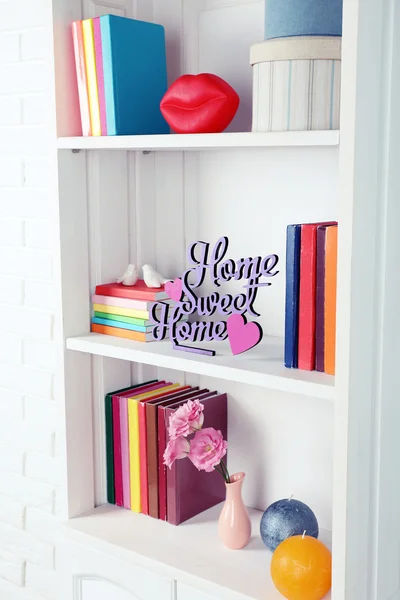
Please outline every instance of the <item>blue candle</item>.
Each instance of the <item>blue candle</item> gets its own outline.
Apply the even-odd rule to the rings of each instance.
[[[269,506],[262,516],[260,526],[260,531],[261,537],[265,545],[273,552],[278,545],[286,539],[295,535],[300,535],[306,532],[307,536],[318,538],[319,532],[319,526],[315,515],[311,509],[304,503],[291,498],[277,501]]]
[[[342,36],[342,18],[343,0],[266,0],[265,17],[266,22],[265,29],[265,39],[293,36]]]

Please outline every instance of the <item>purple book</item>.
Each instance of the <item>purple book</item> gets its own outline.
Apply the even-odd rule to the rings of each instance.
[[[178,525],[223,501],[225,497],[225,484],[221,475],[216,471],[209,473],[197,470],[188,458],[175,461],[171,469],[167,469],[167,519],[170,524]],[[221,431],[225,440],[227,440],[228,429],[227,394],[219,394],[203,399],[204,409],[204,428],[211,427]],[[166,424],[169,420],[169,416],[177,409],[172,406],[165,410]]]
[[[324,372],[324,343],[325,333],[324,329],[325,309],[325,247],[326,233],[327,225],[317,227],[316,258],[316,312],[315,347],[316,351],[315,360],[315,369],[318,371]]]

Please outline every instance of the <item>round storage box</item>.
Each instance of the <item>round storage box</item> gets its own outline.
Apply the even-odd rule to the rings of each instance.
[[[265,39],[296,36],[342,36],[342,22],[343,0],[266,0],[265,13]]]
[[[253,132],[281,131],[330,130],[339,130],[341,67],[341,37],[303,36],[268,40],[251,47],[250,61],[253,67]]]

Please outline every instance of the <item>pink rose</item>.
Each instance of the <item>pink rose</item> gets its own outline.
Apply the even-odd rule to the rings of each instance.
[[[190,400],[178,408],[171,416],[169,422],[169,427],[168,431],[170,439],[175,439],[181,436],[186,437],[202,427],[204,420],[203,409],[204,411],[204,405],[199,402],[199,400]]]
[[[176,460],[184,458],[189,454],[190,446],[189,441],[182,437],[180,437],[169,441],[165,450],[163,458],[164,458],[164,464],[171,469],[172,466],[175,461]]]
[[[203,470],[207,472],[212,472],[214,467],[218,466],[222,459],[225,455],[227,450],[228,444],[223,438],[221,431],[218,431],[213,428],[207,428],[197,431],[191,443],[190,449],[189,458],[198,470]]]

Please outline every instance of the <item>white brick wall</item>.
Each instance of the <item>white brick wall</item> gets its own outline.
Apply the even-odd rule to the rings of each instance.
[[[54,454],[56,422],[56,403],[54,395],[55,349],[54,332],[53,232],[56,199],[49,175],[54,148],[54,115],[51,110],[53,76],[51,54],[51,0],[0,0],[0,415],[0,600],[57,600],[55,570],[55,542],[59,525],[55,513],[60,473]]]

